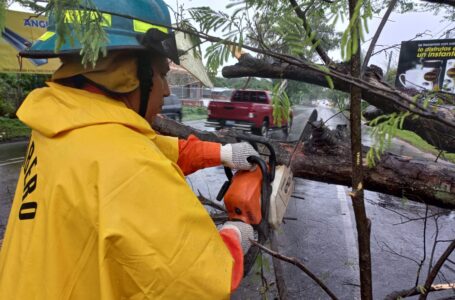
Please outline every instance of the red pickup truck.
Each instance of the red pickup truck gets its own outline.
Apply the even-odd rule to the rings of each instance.
[[[235,90],[232,94],[230,102],[210,101],[208,108],[208,118],[205,125],[209,127],[215,127],[217,130],[225,127],[233,127],[233,128],[251,132],[258,135],[267,136],[269,129],[276,128],[282,129],[285,134],[288,134],[292,125],[292,112],[290,112],[289,117],[282,121],[281,127],[274,123],[273,113],[272,96],[270,92],[262,90]]]

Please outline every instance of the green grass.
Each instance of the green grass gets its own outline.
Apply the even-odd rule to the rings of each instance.
[[[205,107],[195,107],[183,106],[182,109],[182,121],[200,120],[208,118],[207,117],[207,108]]]
[[[30,136],[30,129],[19,120],[17,119],[13,119],[2,117],[0,117],[0,141],[8,140],[21,137],[26,137]]]
[[[4,141],[22,137],[26,137],[30,136],[30,129],[20,121],[17,119],[12,119],[4,117],[0,117],[0,141]],[[207,118],[207,108],[203,107],[190,107],[184,106],[182,109],[182,113],[183,121],[202,120]]]
[[[436,149],[421,138],[421,137],[414,133],[410,131],[404,130],[397,130],[397,132],[396,137],[407,142],[425,152],[431,153],[437,156],[438,155],[440,151]],[[455,153],[449,153],[443,152],[444,153],[439,156],[451,162],[455,163]]]

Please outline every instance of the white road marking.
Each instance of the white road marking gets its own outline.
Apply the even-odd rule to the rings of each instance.
[[[340,206],[342,215],[343,225],[345,234],[344,234],[347,252],[348,260],[349,265],[357,271],[358,269],[358,251],[356,231],[356,227],[352,221],[352,213],[349,205],[345,187],[337,185],[337,196],[340,202]]]
[[[0,167],[14,164],[22,163],[24,161],[24,157],[18,157],[16,158],[8,159],[4,161],[1,161],[0,163]]]
[[[0,163],[9,162],[7,161],[12,161],[23,160],[24,158],[22,155],[21,157],[17,157],[8,159],[5,160],[0,162]]]

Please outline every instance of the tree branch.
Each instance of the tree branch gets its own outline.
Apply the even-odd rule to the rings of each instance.
[[[389,6],[380,23],[372,40],[366,53],[362,67],[362,72],[361,70],[362,76],[365,72],[372,54],[381,33],[390,15],[395,7],[398,0],[392,0],[389,4]]]
[[[452,241],[449,245],[445,251],[438,260],[433,268],[426,281],[424,287],[427,291],[430,290],[432,284],[440,269],[447,259],[455,249],[455,241]],[[419,297],[419,300],[423,300],[426,299],[426,294],[427,296],[428,292],[426,292]]]
[[[267,248],[253,240],[249,240],[254,246],[258,247],[262,250],[271,255],[279,259],[287,262],[297,267],[303,271],[306,274],[328,294],[331,299],[336,300],[338,299],[332,291],[313,273],[302,263],[297,259],[293,257],[288,257],[280,254]]]
[[[455,283],[441,284],[437,284],[433,285],[433,282],[440,270],[442,266],[445,262],[449,260],[448,258],[455,249],[455,241],[454,239],[438,260],[431,272],[427,278],[423,290],[426,292],[422,293],[422,288],[415,287],[405,290],[397,291],[390,294],[384,299],[391,300],[418,295],[420,295],[419,300],[426,299],[427,295],[431,292],[436,291],[440,291],[450,289],[455,289]]]
[[[227,211],[225,207],[214,202],[210,200],[203,196],[199,193],[198,198],[201,203],[201,204],[209,206],[218,210],[226,213]]]
[[[297,0],[289,0],[292,7],[296,13],[298,17],[302,20],[303,26],[308,37],[311,37],[312,31],[309,24],[304,11],[302,11],[296,1]],[[326,65],[331,65],[334,63],[320,44],[316,46],[316,50],[318,54],[322,60]],[[316,37],[311,38],[311,44],[315,45],[318,41]]]
[[[418,266],[417,274],[415,284],[417,286],[419,282],[421,270],[422,270],[424,263],[426,259],[426,233],[427,229],[428,213],[429,208],[428,205],[425,205],[426,209],[425,210],[424,227],[423,232],[423,256]]]
[[[443,4],[453,6],[455,6],[455,0],[423,0],[421,1],[437,4]]]
[[[400,48],[401,46],[401,42],[400,44],[396,44],[389,46],[386,47],[373,53],[371,56],[375,56],[375,55],[392,48]],[[427,31],[429,31],[430,30],[425,30],[424,32],[416,34],[412,39],[408,40],[409,41],[416,40],[414,39],[419,38],[425,35],[428,35]]]
[[[419,295],[421,294],[418,288],[414,287],[413,288],[397,291],[390,294],[386,296],[384,300],[395,300],[408,297]],[[436,284],[431,286],[427,291],[428,293],[433,292],[455,289],[455,283],[450,283],[446,284]]]

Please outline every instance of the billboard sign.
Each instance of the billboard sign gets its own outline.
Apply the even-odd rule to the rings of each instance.
[[[455,39],[446,39],[444,40],[428,40],[410,41],[402,42],[401,47],[396,79],[395,86],[400,89],[412,94],[425,91],[442,91],[455,94]]]
[[[7,73],[53,73],[60,65],[60,60],[56,58],[50,59],[19,59],[18,53],[30,45],[46,32],[48,24],[47,18],[42,16],[37,16],[31,13],[6,10],[5,29],[1,34],[0,43],[0,72]]]

